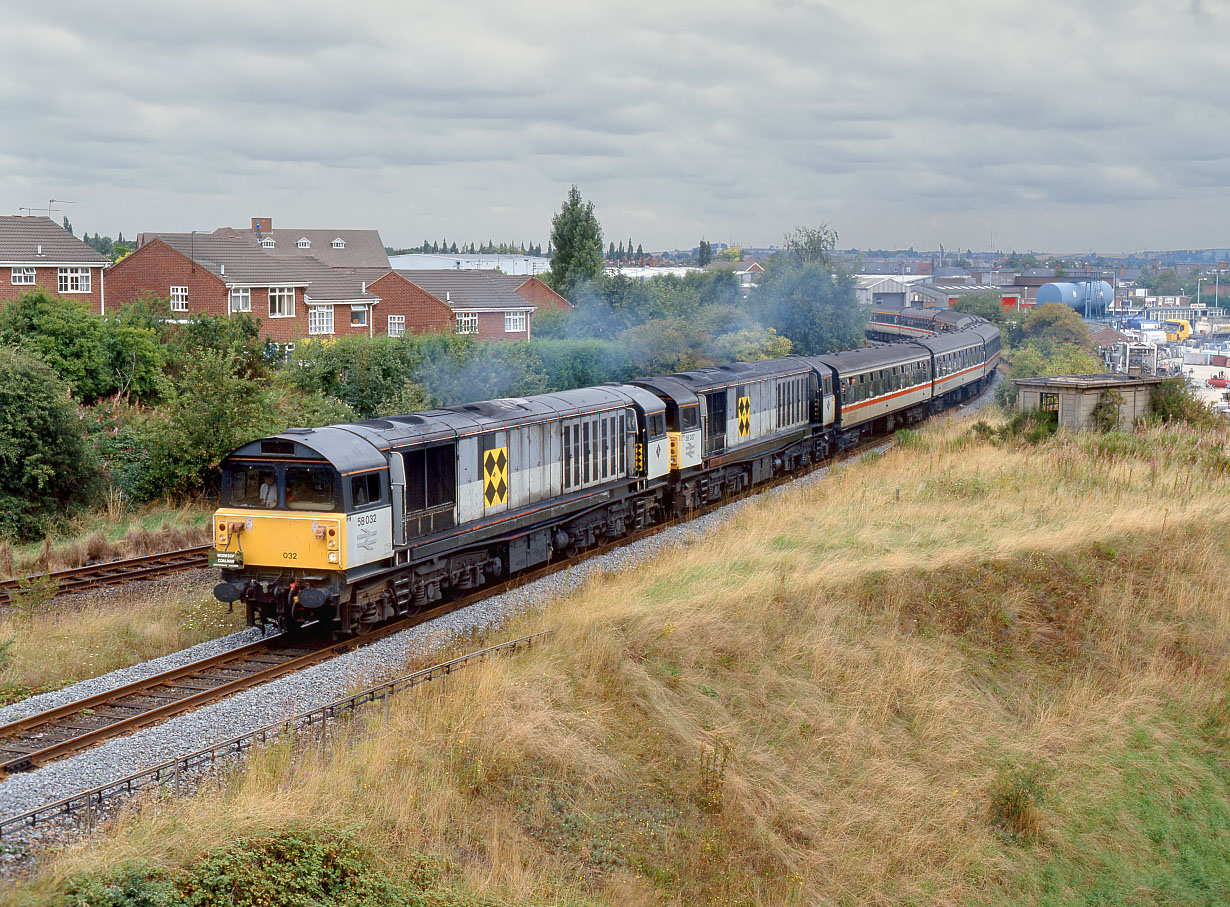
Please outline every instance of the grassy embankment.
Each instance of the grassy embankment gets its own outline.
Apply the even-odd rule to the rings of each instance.
[[[50,588],[37,581],[18,593],[14,604],[0,609],[0,705],[173,652],[242,628],[243,613],[231,613],[204,591],[170,593],[142,584],[107,589],[94,596],[70,600],[49,598]],[[138,513],[96,514],[78,518],[62,536],[18,547],[0,543],[0,577],[17,576],[181,548],[208,541],[208,509],[190,506],[153,506]]]
[[[509,632],[556,628],[555,641],[524,655],[454,677],[444,697],[429,689],[402,701],[387,724],[376,715],[325,751],[263,753],[218,793],[153,806],[120,821],[113,833],[58,856],[13,900],[24,903],[155,903],[182,892],[189,903],[652,904],[1223,904],[1230,900],[1230,535],[1227,436],[1176,429],[1135,436],[1062,436],[1035,447],[993,446],[958,423],[936,426],[809,488],[757,501],[724,528],[633,573],[600,578]],[[131,901],[103,898],[104,881],[124,866]]]
[[[6,540],[0,543],[0,578],[17,577],[172,550],[206,543],[210,540],[209,520],[213,507],[152,505],[135,512],[117,509],[95,511],[77,516],[61,531],[38,542],[19,544]]]

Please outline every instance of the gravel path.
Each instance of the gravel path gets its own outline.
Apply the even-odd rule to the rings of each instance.
[[[405,673],[408,661],[419,658],[465,634],[491,628],[513,616],[576,590],[590,575],[634,569],[670,546],[689,544],[727,521],[749,502],[743,500],[545,578],[286,677],[125,737],[109,741],[84,753],[0,782],[0,816],[14,815],[236,735],[341,698],[355,688]],[[0,720],[9,720],[101,691],[244,644],[259,637],[259,631],[251,629],[0,709]],[[31,845],[63,839],[63,832],[48,824],[6,836],[6,843],[21,838]],[[817,481],[842,464],[824,467],[768,493],[782,494]],[[993,397],[991,393],[954,413],[960,417],[974,413]],[[872,450],[886,451],[893,443],[888,439]]]

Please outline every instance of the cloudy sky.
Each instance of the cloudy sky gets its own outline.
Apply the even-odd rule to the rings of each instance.
[[[551,216],[573,182],[595,203],[608,240],[632,239],[652,249],[693,246],[699,238],[756,245],[774,243],[793,225],[829,222],[845,246],[1033,249],[1073,251],[1226,246],[1230,154],[1225,114],[1230,77],[1230,0],[809,0],[617,2],[419,3],[340,0],[79,3],[12,1],[0,29],[0,214],[59,198],[78,232],[211,229],[264,216],[285,227],[377,227],[391,246],[429,239],[547,241]]]

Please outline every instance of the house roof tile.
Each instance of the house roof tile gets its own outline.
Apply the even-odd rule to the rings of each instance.
[[[0,216],[0,264],[28,264],[37,266],[43,264],[107,265],[109,260],[46,216]]]

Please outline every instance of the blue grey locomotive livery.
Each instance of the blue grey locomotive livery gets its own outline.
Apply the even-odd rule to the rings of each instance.
[[[503,399],[326,427],[293,429],[240,447],[223,461],[222,503],[215,517],[211,562],[223,572],[215,594],[222,602],[243,602],[249,623],[290,628],[317,620],[345,635],[677,516],[782,475],[798,472],[838,451],[968,399],[987,387],[999,361],[999,331],[973,315],[947,319],[938,330],[932,315],[932,334],[832,354],[733,364],[525,398]]]

